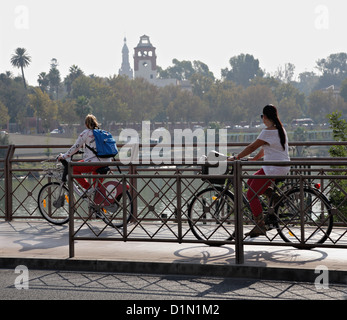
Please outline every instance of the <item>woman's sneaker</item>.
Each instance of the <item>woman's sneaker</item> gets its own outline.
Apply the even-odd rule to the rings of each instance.
[[[91,187],[87,190],[86,190],[82,196],[82,198],[90,198],[95,192],[95,188],[93,187]]]

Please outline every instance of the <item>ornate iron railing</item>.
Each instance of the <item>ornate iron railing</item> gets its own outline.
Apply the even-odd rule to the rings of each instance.
[[[232,182],[228,187],[217,187],[204,178],[212,178],[203,174],[196,158],[177,165],[172,161],[171,165],[137,164],[123,165],[119,162],[112,162],[113,171],[105,179],[117,179],[129,185],[132,198],[133,214],[131,222],[120,228],[112,228],[88,213],[81,206],[75,211],[72,200],[70,215],[75,219],[70,219],[70,256],[74,256],[74,241],[80,240],[139,241],[176,242],[198,242],[212,245],[227,244],[235,245],[237,262],[243,262],[243,245],[271,245],[284,246],[293,245],[301,248],[324,247],[347,248],[347,180],[346,175],[347,159],[322,157],[318,158],[293,158],[290,164],[292,167],[290,176],[286,176],[286,189],[278,189],[280,196],[289,198],[285,192],[295,184],[303,194],[306,187],[320,183],[319,189],[329,203],[333,224],[331,231],[322,226],[327,222],[321,223],[312,215],[311,221],[307,222],[303,205],[299,205],[301,224],[293,221],[287,222],[281,217],[282,231],[287,232],[290,243],[284,241],[275,227],[265,235],[251,240],[244,235],[253,226],[252,215],[247,214],[247,202],[244,198],[248,177],[265,162],[238,161],[228,164],[234,168],[233,174],[222,176]],[[1,148],[6,150],[6,156],[2,160],[0,192],[0,218],[9,221],[15,219],[42,219],[38,209],[37,200],[39,189],[50,180],[42,174],[41,161],[48,157],[24,158],[16,157],[16,150],[29,147],[12,145]],[[228,204],[229,216],[209,223],[205,218],[206,212],[212,210],[207,205],[201,204],[203,214],[193,218],[191,203],[206,188],[211,188],[216,199],[227,191],[233,194],[233,203]],[[70,146],[42,145],[29,148],[50,148],[56,154]],[[314,233],[327,236],[323,243],[312,242]],[[228,144],[228,149],[241,147],[245,144]],[[335,145],[340,143],[319,143],[315,146]],[[70,174],[68,184],[72,183],[76,176]],[[123,207],[124,216],[128,214],[128,207]],[[115,165],[120,165],[121,174],[116,170]],[[317,230],[310,231],[311,236],[306,234],[309,228]],[[278,208],[268,208],[279,213]],[[265,204],[264,210],[267,210],[265,200],[260,197]],[[309,143],[296,143],[301,146]],[[78,164],[71,162],[70,167]]]

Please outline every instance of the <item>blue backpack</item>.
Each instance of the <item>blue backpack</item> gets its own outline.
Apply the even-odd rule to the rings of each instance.
[[[102,158],[107,158],[116,156],[118,153],[118,151],[115,140],[109,132],[104,130],[98,129],[93,129],[93,132],[95,140],[96,146],[96,150],[87,145],[86,145],[97,157]]]

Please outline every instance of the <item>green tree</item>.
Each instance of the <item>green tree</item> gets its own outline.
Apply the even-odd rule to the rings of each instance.
[[[317,60],[317,68],[322,74],[316,87],[316,89],[321,89],[326,88],[332,85],[339,87],[344,79],[347,78],[347,53],[342,52],[340,53],[331,54],[326,58]]]
[[[72,91],[71,96],[76,99],[80,96],[84,96],[89,99],[96,95],[96,92],[99,92],[99,87],[103,85],[101,84],[106,82],[102,79],[98,77],[93,77],[82,75],[81,75],[73,81],[72,86]]]
[[[79,123],[80,122],[80,118],[78,114],[76,112],[77,110],[76,105],[76,101],[75,99],[65,98],[67,99],[57,101],[58,109],[58,120],[63,123],[65,123],[71,125],[75,123]]]
[[[330,191],[329,195],[329,199],[334,206],[340,212],[347,218],[347,206],[346,197],[347,183],[345,179],[339,180],[335,179]],[[335,111],[328,115],[330,125],[333,130],[333,134],[334,140],[338,142],[343,141],[347,141],[347,123],[345,119],[341,119],[341,112]],[[347,150],[346,146],[342,145],[338,145],[336,146],[332,146],[329,150],[330,155],[333,157],[340,157],[347,158]],[[346,175],[346,172],[337,171],[330,174],[337,175]],[[337,214],[334,218],[335,221],[340,219]],[[340,168],[342,167],[333,166],[336,168]]]
[[[27,116],[29,102],[28,104],[28,92],[24,87],[21,82],[18,82],[10,77],[9,75],[2,74],[0,77],[0,99],[5,106],[6,106],[8,110],[8,114],[10,118],[10,122],[16,123],[20,126],[24,121],[23,117]]]
[[[176,59],[171,60],[173,64],[174,65],[164,70],[160,68],[159,69],[159,77],[162,78],[166,79],[171,78],[179,80],[189,80],[194,73],[194,71],[193,66],[191,61],[185,61],[187,60],[180,61]]]
[[[48,74],[49,84],[49,92],[52,99],[54,98],[55,95],[56,99],[60,98],[59,97],[59,90],[61,81],[60,72],[58,69],[58,64],[57,59],[53,58],[51,61],[50,69]]]
[[[302,93],[290,83],[283,83],[275,88],[274,93],[279,109],[280,107],[281,121],[290,123],[294,118],[303,117],[306,113],[306,102],[305,95]]]
[[[87,114],[91,113],[92,112],[92,108],[90,104],[90,100],[86,97],[84,96],[80,96],[76,99],[75,110],[76,114],[78,114],[80,118],[80,122],[82,126],[84,124],[84,120]]]
[[[131,111],[131,120],[134,121],[150,120],[154,119],[158,115],[160,106],[160,101],[159,88],[151,84],[143,78],[136,78],[130,82],[131,84],[132,96],[128,97],[128,100],[124,102],[127,103],[128,107]]]
[[[230,70],[228,68],[222,69],[222,77],[223,79],[232,81],[239,85],[241,85],[244,87],[248,87],[253,79],[257,77],[263,77],[264,73],[262,69],[259,66],[259,60],[254,58],[254,56],[249,54],[241,54],[230,58],[229,62],[231,67]]]
[[[231,81],[217,81],[212,86],[210,90],[204,95],[204,99],[209,107],[209,121],[213,120],[223,122],[223,123],[227,121],[236,124],[243,120],[247,117],[246,112],[242,103],[242,99],[244,91],[244,88],[240,86],[236,86],[236,84]]]
[[[56,103],[50,99],[49,95],[41,90],[40,88],[35,88],[33,94],[28,95],[31,106],[35,112],[36,117],[40,117],[42,120],[43,126],[47,132],[50,129],[52,122],[57,119],[58,111],[58,107]]]
[[[171,78],[176,79],[181,81],[184,80],[191,80],[194,75],[199,75],[211,79],[213,82],[215,79],[213,73],[209,69],[207,65],[201,61],[195,60],[193,62],[185,60],[181,61],[176,59],[172,59],[173,66],[169,67],[165,70],[159,67],[158,69],[159,77],[165,79]]]
[[[10,118],[8,113],[8,109],[0,100],[0,128],[8,122]]]
[[[319,76],[317,75],[313,72],[304,72],[299,74],[299,80],[295,85],[297,88],[307,96],[309,95],[317,84],[319,80]]]
[[[244,108],[244,109],[248,116],[247,118],[249,124],[255,121],[260,120],[260,115],[264,106],[268,104],[277,104],[274,95],[270,87],[258,84],[260,85],[250,86],[245,89],[241,98],[241,104]]]
[[[128,106],[132,104],[132,98],[134,94],[134,89],[132,83],[134,82],[125,76],[114,76],[108,79],[109,89],[109,95],[107,98],[107,104],[113,108],[113,117],[109,119],[118,122],[124,122],[128,121],[132,118],[132,114],[133,110]]]
[[[22,77],[25,89],[27,88],[24,73],[24,67],[25,69],[29,65],[31,61],[31,57],[27,54],[27,52],[25,48],[18,48],[15,50],[15,54],[13,54],[11,59],[11,63],[13,66],[21,69]]]
[[[47,92],[48,90],[49,84],[49,80],[48,76],[46,72],[42,72],[38,75],[38,79],[37,81],[41,90],[44,92]]]
[[[64,84],[65,84],[68,95],[70,96],[70,95],[72,88],[72,83],[79,77],[85,74],[84,73],[77,65],[72,65],[69,69],[69,73],[64,79]]]
[[[207,123],[210,119],[209,110],[207,104],[198,97],[193,95],[189,92],[185,90],[180,90],[174,100],[169,103],[167,110],[167,114],[171,122],[172,121],[189,121],[187,122],[196,121],[203,121]]]
[[[308,98],[308,114],[312,115],[312,119],[319,123],[326,121],[327,115],[332,113],[337,110],[343,112],[347,112],[347,105],[340,96],[335,96],[333,90],[324,91],[319,90],[312,92]]]
[[[194,73],[190,79],[193,89],[193,93],[201,98],[203,98],[204,94],[208,92],[211,88],[214,82],[214,79],[212,78],[199,73]]]
[[[286,63],[284,66],[284,68],[281,66],[278,67],[276,72],[275,73],[275,78],[285,83],[289,83],[292,82],[294,76],[295,66],[294,64],[290,63]]]
[[[338,142],[347,141],[347,123],[345,119],[341,119],[342,114],[338,111],[336,111],[329,114],[327,116],[329,120],[330,126],[333,130],[333,136],[334,140]],[[332,146],[329,151],[330,155],[333,157],[347,157],[347,147],[343,145],[335,145],[337,146]]]
[[[342,82],[340,90],[340,96],[343,98],[346,103],[347,101],[347,78]]]

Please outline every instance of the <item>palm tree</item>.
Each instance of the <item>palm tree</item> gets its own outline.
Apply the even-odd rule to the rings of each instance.
[[[72,84],[79,76],[84,75],[84,72],[76,65],[72,65],[69,70],[70,73],[64,79],[64,83],[66,86],[66,90],[67,88],[68,95],[70,95],[72,88]]]
[[[47,92],[47,89],[49,85],[49,80],[48,76],[45,72],[41,72],[38,76],[38,80],[37,81],[39,85],[40,89],[41,87],[42,92]]]
[[[18,48],[15,50],[15,54],[13,54],[11,59],[11,63],[14,67],[21,68],[22,76],[24,84],[25,89],[26,87],[26,83],[24,75],[24,68],[28,66],[29,65],[31,61],[31,58],[28,54],[27,56],[26,49],[24,48]]]

